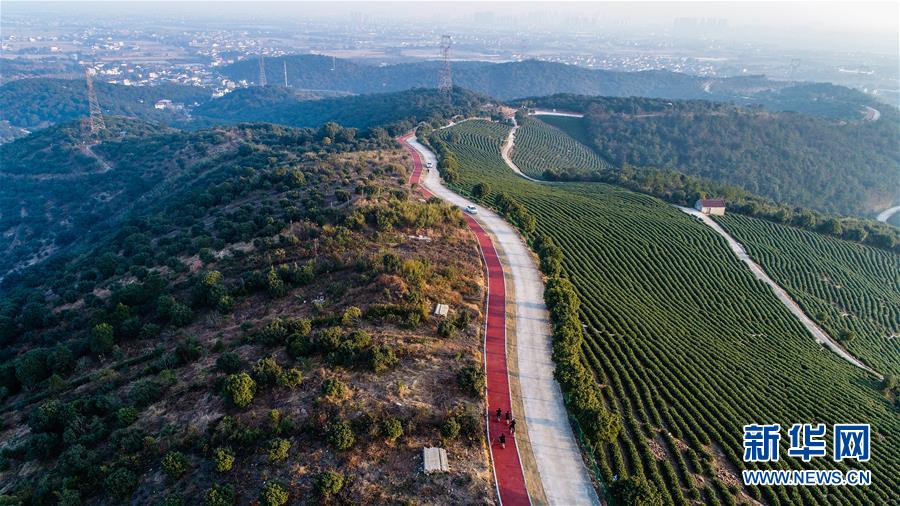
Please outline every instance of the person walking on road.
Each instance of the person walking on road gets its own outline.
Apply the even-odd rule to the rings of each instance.
[[[511,416],[511,412],[508,410],[507,409],[505,416],[505,420],[507,425],[509,425],[511,421],[512,417]]]
[[[497,408],[496,413],[496,417],[498,422],[501,422],[502,412],[501,408]]]
[[[505,449],[505,447],[506,439],[505,434],[501,433],[499,437],[499,442],[501,449]]]
[[[515,435],[516,419],[512,419],[509,424],[510,435]]]

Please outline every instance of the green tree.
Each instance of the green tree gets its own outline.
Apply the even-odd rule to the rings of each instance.
[[[215,485],[207,491],[204,498],[205,506],[233,506],[235,502],[235,491],[233,485]]]
[[[270,481],[265,484],[259,496],[259,501],[261,506],[282,506],[288,503],[289,499],[289,494],[287,489],[280,483],[276,481]]]
[[[340,420],[340,421],[333,423],[330,427],[327,434],[327,438],[330,444],[335,448],[339,450],[346,450],[353,446],[355,442],[355,436],[349,422],[345,420]]]
[[[231,449],[219,447],[214,450],[213,455],[213,462],[217,472],[224,473],[231,470],[235,461],[235,455]]]
[[[239,373],[228,376],[225,383],[225,390],[233,404],[240,408],[245,408],[252,403],[257,388],[256,383],[250,375],[246,373]]]
[[[403,435],[403,428],[401,420],[395,417],[389,417],[384,420],[382,424],[382,432],[388,441],[393,442]]]
[[[321,496],[325,498],[338,494],[344,485],[344,477],[341,473],[331,470],[327,470],[318,475],[315,481],[315,488],[317,493]]]
[[[175,480],[182,476],[188,470],[189,462],[187,458],[183,453],[176,451],[170,451],[163,457],[162,464],[162,468],[165,473],[170,479]]]
[[[104,354],[110,352],[114,345],[114,328],[108,323],[101,323],[94,326],[91,332],[90,348],[93,353],[98,354]]]
[[[291,443],[288,439],[280,438],[274,438],[269,446],[268,457],[270,462],[280,462],[286,460],[289,454]]]
[[[113,469],[107,476],[104,482],[107,493],[116,498],[121,499],[125,499],[129,498],[136,487],[138,483],[138,478],[133,472],[126,468],[119,467]]]

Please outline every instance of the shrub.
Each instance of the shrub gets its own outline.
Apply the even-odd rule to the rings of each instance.
[[[395,441],[403,435],[403,428],[402,423],[397,417],[391,417],[384,420],[382,424],[382,431],[387,440],[391,442]]]
[[[460,433],[461,427],[459,422],[455,416],[452,416],[447,418],[447,419],[441,427],[441,433],[444,438],[451,440],[458,438]]]
[[[40,382],[50,376],[51,372],[47,364],[48,354],[48,350],[43,348],[36,348],[26,352],[16,359],[14,365],[16,378],[21,384],[27,388],[32,388]]]
[[[330,470],[322,472],[318,475],[315,481],[315,491],[321,496],[327,498],[340,492],[344,485],[344,475],[338,472]]]
[[[235,491],[233,486],[229,485],[215,485],[207,491],[205,495],[204,500],[206,506],[233,506],[235,499]]]
[[[322,388],[322,395],[325,397],[333,400],[342,399],[348,395],[349,391],[348,387],[340,379],[332,378],[328,378],[323,381]]]
[[[282,375],[278,379],[278,384],[291,389],[295,389],[301,385],[303,379],[303,375],[301,370],[297,368],[291,368],[284,371]]]
[[[74,411],[70,405],[57,399],[52,399],[42,404],[29,414],[28,424],[32,431],[36,433],[45,432],[62,433],[69,421],[75,415]]]
[[[350,306],[343,312],[341,320],[341,325],[349,326],[357,324],[362,317],[362,313],[361,309],[355,306]]]
[[[189,336],[182,342],[177,345],[175,350],[175,354],[180,364],[184,365],[192,362],[198,359],[202,353],[202,347],[196,338],[192,336]]]
[[[473,365],[469,365],[462,368],[457,375],[457,381],[460,387],[466,392],[479,398],[483,396],[486,385],[486,381],[484,371],[480,368]]]
[[[235,406],[241,408],[245,408],[252,403],[256,390],[256,382],[247,373],[231,374],[226,380],[225,387],[226,392]]]
[[[236,373],[241,370],[243,366],[243,362],[238,354],[234,352],[224,352],[217,358],[216,365],[217,369],[222,372],[231,374]]]
[[[132,424],[136,421],[138,414],[138,410],[133,407],[127,406],[119,409],[116,413],[117,420],[120,426],[126,427]]]
[[[162,468],[165,473],[170,479],[174,480],[180,477],[188,470],[189,462],[186,456],[180,452],[176,451],[169,451],[164,457],[162,461]]]
[[[286,488],[279,482],[271,481],[266,483],[259,496],[260,505],[265,506],[282,506],[288,503],[289,498],[289,494]]]
[[[349,422],[345,420],[341,420],[331,425],[328,431],[327,438],[330,444],[338,450],[346,450],[353,446],[355,442],[355,436]]]
[[[184,506],[184,499],[180,494],[174,493],[168,495],[160,502],[160,506]]]
[[[635,476],[625,479],[620,479],[614,482],[610,487],[610,494],[615,504],[637,505],[648,506],[660,506],[664,503],[662,497],[653,483],[648,481],[643,476]]]
[[[373,372],[380,373],[394,366],[398,361],[394,350],[386,345],[380,345],[372,348],[369,353],[369,366]]]
[[[234,453],[230,449],[221,447],[215,449],[213,453],[213,460],[216,470],[221,473],[227,472],[232,469],[235,459]]]
[[[94,326],[91,332],[90,351],[96,354],[105,354],[112,350],[114,343],[114,328],[108,323],[101,323]]]
[[[138,406],[146,406],[160,399],[162,395],[162,390],[159,384],[152,380],[148,379],[144,379],[137,382],[133,385],[129,392],[129,397],[132,403]]]
[[[119,499],[125,499],[129,498],[136,487],[138,483],[138,478],[133,472],[125,468],[120,467],[112,470],[107,476],[104,482],[108,494]]]
[[[453,337],[457,330],[456,324],[453,320],[449,319],[444,319],[439,323],[437,328],[437,332],[440,337],[449,338]]]
[[[269,447],[268,456],[270,462],[278,462],[286,460],[288,456],[291,443],[288,439],[280,438],[276,438],[271,443]]]
[[[252,370],[252,377],[261,385],[274,385],[283,374],[283,370],[277,363],[274,357],[267,357],[257,361]]]

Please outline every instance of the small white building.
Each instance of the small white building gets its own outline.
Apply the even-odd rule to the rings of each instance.
[[[423,448],[423,469],[426,474],[429,474],[437,472],[448,472],[449,468],[446,450],[442,448],[432,447]]]
[[[724,215],[726,207],[724,199],[698,199],[695,204],[694,208],[704,214],[711,215]]]
[[[449,305],[447,304],[439,304],[441,303],[435,305],[434,315],[437,316],[442,317],[446,317],[449,311]]]
[[[160,110],[172,109],[173,108],[173,104],[171,100],[166,99],[163,99],[159,100],[155,103],[154,108]]]

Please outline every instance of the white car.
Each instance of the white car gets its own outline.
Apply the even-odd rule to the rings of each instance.
[[[477,210],[476,206],[472,205],[469,205],[465,206],[465,211],[470,214],[477,214]]]
[[[430,162],[430,161],[426,163],[426,167],[428,168],[432,168],[433,166],[433,162]]]

